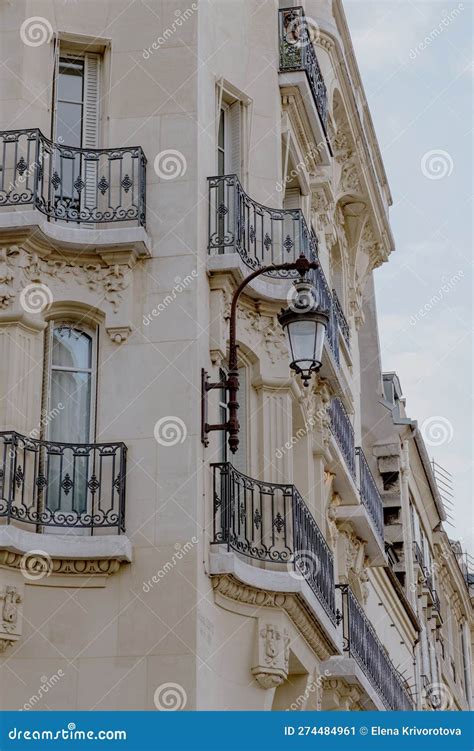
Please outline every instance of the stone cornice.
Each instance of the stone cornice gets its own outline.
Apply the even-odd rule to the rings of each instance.
[[[293,623],[318,658],[322,660],[328,659],[330,655],[337,654],[330,642],[328,641],[311,611],[297,594],[267,591],[244,584],[231,575],[224,574],[211,576],[215,597],[218,604],[220,598],[236,603],[251,606],[256,609],[255,618],[260,608],[274,608],[286,612]]]

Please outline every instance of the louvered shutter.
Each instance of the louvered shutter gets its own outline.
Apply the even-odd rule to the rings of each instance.
[[[83,149],[98,149],[99,141],[99,87],[100,59],[99,55],[86,53],[84,57],[85,64],[84,69],[84,95],[82,141]],[[84,199],[85,207],[89,210],[96,208],[98,197],[97,184],[100,177],[99,173],[100,163],[89,159],[85,159],[84,169],[85,179]]]
[[[228,123],[229,139],[228,146],[230,158],[229,169],[229,173],[236,174],[240,178],[241,174],[242,144],[241,146],[242,118],[242,106],[240,101],[235,101],[228,109]]]
[[[284,201],[284,209],[297,209],[301,207],[301,193],[299,188],[287,188],[285,192]]]

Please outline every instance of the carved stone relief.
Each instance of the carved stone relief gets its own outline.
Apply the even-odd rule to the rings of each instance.
[[[290,639],[287,630],[277,621],[268,622],[257,618],[258,637],[257,642],[257,663],[252,669],[252,673],[259,684],[266,689],[276,687],[284,682],[288,676]]]
[[[32,283],[47,284],[53,280],[60,283],[69,284],[73,281],[95,293],[103,300],[111,305],[113,312],[117,311],[122,299],[123,293],[130,283],[131,279],[131,268],[129,264],[111,264],[91,263],[80,265],[68,260],[57,258],[42,258],[35,253],[18,246],[0,248],[0,308],[7,308],[13,301],[19,292],[27,285]]]
[[[0,591],[0,653],[4,652],[6,648],[18,640],[21,634],[21,606],[23,599],[19,589],[15,586],[8,584],[3,587]]]

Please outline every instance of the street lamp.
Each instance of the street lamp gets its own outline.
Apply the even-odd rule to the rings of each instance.
[[[297,374],[301,375],[304,386],[308,385],[311,375],[320,369],[325,333],[329,318],[328,311],[321,310],[315,297],[314,286],[304,279],[309,270],[318,268],[319,264],[316,260],[310,261],[302,255],[294,262],[267,266],[258,269],[245,278],[237,288],[232,298],[229,329],[229,369],[227,378],[219,382],[210,382],[206,371],[202,369],[201,432],[201,439],[204,445],[209,445],[208,433],[217,430],[224,430],[229,434],[228,443],[232,454],[237,451],[239,443],[238,435],[240,426],[237,415],[239,405],[237,399],[239,386],[238,367],[238,347],[236,342],[237,304],[242,291],[253,279],[262,274],[274,271],[297,271],[301,277],[294,283],[295,294],[288,308],[282,310],[277,318],[286,332],[292,359],[290,366]],[[207,423],[207,392],[213,389],[225,389],[228,393],[228,419],[225,423],[211,424]]]
[[[327,311],[321,309],[315,297],[313,285],[301,278],[293,284],[296,294],[291,304],[278,315],[278,319],[288,338],[289,349],[292,359],[290,366],[302,379],[304,386],[308,386],[312,373],[318,372],[321,367],[324,339],[329,319],[329,315]]]

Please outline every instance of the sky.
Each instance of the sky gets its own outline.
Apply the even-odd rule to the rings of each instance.
[[[446,527],[449,535],[462,541],[464,547],[474,554],[474,518],[472,492],[473,448],[472,357],[472,267],[473,79],[472,44],[473,2],[345,0],[344,7],[393,198],[390,216],[396,247],[388,262],[375,272],[383,369],[398,372],[410,417],[417,420],[430,455],[453,476],[455,502],[452,512],[455,528]]]

